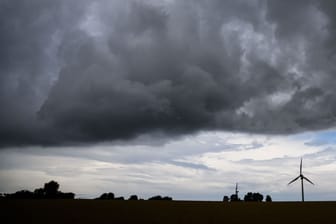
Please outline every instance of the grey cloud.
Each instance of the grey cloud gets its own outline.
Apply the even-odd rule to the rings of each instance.
[[[317,11],[312,4],[313,0],[300,0],[290,1],[287,0],[283,1],[268,1],[268,7],[267,16],[271,22],[275,23],[276,27],[276,34],[281,37],[288,36],[293,36],[300,35],[300,36],[309,34],[312,30],[312,24],[315,23],[313,15],[317,13]]]
[[[48,136],[40,130],[42,125],[36,120],[36,112],[46,98],[46,94],[52,85],[52,81],[56,78],[58,62],[55,56],[57,54],[58,42],[62,35],[75,27],[80,22],[83,7],[74,1],[70,3],[67,1],[46,1],[42,0],[30,1],[23,1],[13,0],[13,1],[0,1],[0,31],[1,35],[0,40],[1,49],[0,56],[0,104],[1,110],[0,115],[0,145],[16,145],[38,143],[43,143]]]
[[[177,165],[175,166],[180,166],[185,168],[189,168],[199,170],[203,170],[214,171],[216,170],[208,167],[208,166],[201,164],[187,162],[181,161],[172,160],[174,161],[170,161],[170,164]]]
[[[0,101],[2,106],[0,131],[1,135],[0,145],[37,144],[76,144],[128,139],[133,139],[142,134],[161,133],[168,136],[178,136],[205,130],[222,130],[261,133],[284,134],[314,129],[321,129],[334,126],[336,106],[332,75],[335,71],[335,59],[330,47],[335,35],[335,5],[330,1],[216,1],[174,1],[161,6],[142,1],[111,1],[97,0],[90,4],[77,4],[66,1],[37,1],[36,5],[20,4],[16,1],[2,3],[1,33],[7,33],[0,40],[5,50],[0,53],[1,62],[1,89]]]

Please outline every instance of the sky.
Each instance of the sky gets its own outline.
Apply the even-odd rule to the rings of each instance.
[[[133,193],[145,198],[159,194],[182,200],[221,200],[224,195],[233,195],[235,184],[239,182],[241,198],[249,191],[272,195],[274,200],[300,201],[300,183],[286,184],[299,174],[300,158],[303,158],[303,172],[315,185],[305,184],[306,200],[336,200],[335,180],[336,158],[336,94],[334,90],[336,69],[336,2],[332,0],[211,0],[207,1],[195,0],[57,0],[0,0],[0,192],[12,192],[22,189],[34,189],[53,179],[60,183],[62,191],[71,191],[81,198],[93,198],[105,192],[127,197]]]

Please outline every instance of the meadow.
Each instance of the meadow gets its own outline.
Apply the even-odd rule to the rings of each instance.
[[[143,223],[150,224],[161,223],[165,224],[180,223],[193,223],[197,224],[216,223],[289,223],[335,223],[336,211],[336,202],[274,202],[270,203],[242,202],[233,202],[229,203],[219,202],[191,201],[125,201],[103,200],[44,200],[0,200],[0,213],[1,223],[45,223],[97,223],[101,224],[110,223]]]

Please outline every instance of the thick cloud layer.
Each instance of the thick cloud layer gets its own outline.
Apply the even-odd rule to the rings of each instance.
[[[336,4],[332,1],[268,1],[264,0],[244,1],[231,0],[193,1],[144,1],[120,0],[72,1],[11,1],[0,1],[0,74],[0,103],[1,107],[0,128],[0,145],[63,144],[108,141],[134,138],[142,134],[160,134],[173,136],[205,130],[223,130],[262,133],[288,133],[327,128],[335,126],[336,103],[334,74],[336,70],[335,42],[336,38]]]

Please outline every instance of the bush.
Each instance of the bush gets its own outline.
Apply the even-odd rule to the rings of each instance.
[[[266,202],[272,202],[272,199],[270,195],[267,195],[266,198]]]
[[[128,200],[138,200],[138,196],[136,195],[131,195]]]

